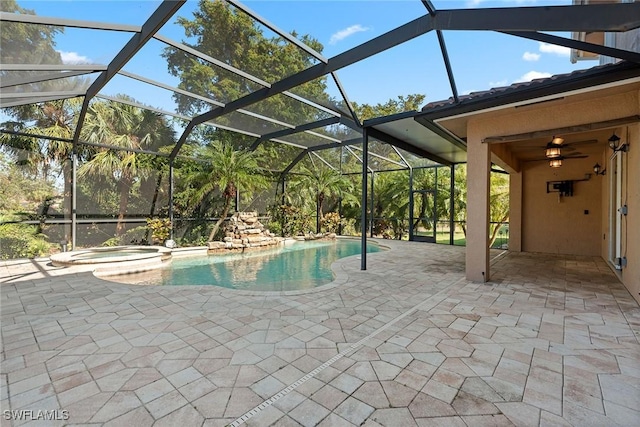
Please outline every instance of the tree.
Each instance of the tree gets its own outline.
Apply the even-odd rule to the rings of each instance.
[[[118,221],[116,227],[116,236],[121,236],[124,231],[124,218],[127,212],[131,190],[135,181],[145,177],[148,171],[148,159],[132,150],[148,149],[170,144],[173,140],[173,132],[164,118],[157,113],[111,100],[94,102],[90,106],[81,135],[87,142],[110,145],[119,149],[101,148],[97,149],[89,160],[81,166],[78,172],[78,177],[89,176],[105,178],[116,183],[116,187],[119,194],[118,211]],[[125,95],[119,95],[118,99],[134,101]]]
[[[280,37],[267,38],[258,23],[242,11],[221,0],[200,0],[199,7],[193,14],[192,20],[180,16],[176,22],[183,27],[190,46],[199,51],[267,82],[272,83],[315,65],[315,60],[303,50]],[[225,103],[236,99],[263,87],[253,81],[175,48],[167,47],[162,55],[167,59],[170,74],[180,78],[179,88]],[[285,95],[276,95],[249,107],[252,112],[276,118],[289,123],[298,124],[326,117],[325,112],[307,106]],[[234,122],[234,127],[247,130],[251,129],[254,133],[263,134],[276,129],[268,122],[246,115],[234,114],[235,118],[221,117],[215,121],[227,124]],[[175,93],[179,113],[191,116],[214,108],[211,103]],[[322,77],[295,89],[296,94],[315,100],[329,100],[326,91],[326,78]],[[323,47],[317,40],[305,35],[299,39],[320,53]],[[242,122],[235,123],[242,117]]]
[[[314,164],[310,167],[301,166],[300,171],[301,175],[297,175],[291,182],[289,188],[289,192],[301,196],[315,199],[316,203],[316,232],[320,233],[320,222],[323,209],[323,204],[326,198],[340,195],[344,191],[350,191],[350,182],[343,177],[338,171],[328,167],[318,166]]]
[[[491,173],[490,184],[490,219],[491,223],[490,228],[490,236],[489,247],[492,247],[498,235],[499,231],[504,224],[509,221],[509,176],[502,173]]]
[[[192,202],[201,203],[208,197],[214,196],[216,190],[221,192],[223,199],[222,211],[207,240],[212,241],[229,212],[232,202],[235,198],[239,187],[247,191],[254,191],[265,187],[269,184],[266,179],[261,173],[258,163],[258,157],[255,153],[248,150],[237,150],[229,143],[215,141],[200,150],[199,154],[209,165],[186,179],[194,190],[191,198]]]
[[[419,94],[410,94],[405,96],[400,95],[395,99],[391,99],[384,103],[379,103],[375,105],[353,103],[353,107],[360,120],[363,120],[390,115],[402,112],[419,110],[427,95]]]

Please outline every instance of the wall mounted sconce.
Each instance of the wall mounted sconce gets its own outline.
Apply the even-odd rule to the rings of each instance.
[[[625,143],[620,145],[620,143],[621,139],[615,133],[608,139],[609,145],[609,147],[612,149],[614,153],[617,152],[621,151],[623,152],[627,152],[628,148],[628,144]]]
[[[601,170],[601,166],[597,163],[596,163],[593,168],[594,173],[597,175],[606,175],[606,169]]]
[[[562,159],[560,158],[554,158],[556,159],[551,159],[549,162],[549,166],[553,168],[558,168],[562,166]]]

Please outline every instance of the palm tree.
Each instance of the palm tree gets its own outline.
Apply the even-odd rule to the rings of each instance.
[[[248,191],[254,191],[268,187],[268,182],[258,165],[259,159],[257,153],[247,150],[236,150],[230,142],[215,141],[203,148],[200,154],[201,158],[208,162],[208,166],[204,168],[187,178],[191,186],[197,188],[192,197],[192,202],[200,204],[206,199],[212,196],[217,189],[222,193],[223,201],[222,211],[209,236],[208,241],[213,241],[223,221],[227,218],[231,205],[237,194],[238,188],[242,188]]]
[[[121,236],[124,232],[124,218],[127,211],[131,189],[136,179],[144,178],[148,171],[144,157],[133,151],[128,151],[148,148],[152,145],[160,145],[159,141],[172,133],[166,130],[168,126],[161,115],[115,101],[91,103],[84,125],[82,136],[87,142],[111,145],[120,149],[112,149],[102,148],[97,150],[91,159],[80,168],[78,172],[79,177],[91,175],[115,180],[119,193],[118,214],[118,221],[116,227],[116,236]],[[118,95],[122,100],[133,101],[128,96]]]
[[[302,197],[307,196],[312,196],[316,202],[316,232],[320,233],[320,221],[323,208],[323,204],[326,198],[341,195],[342,191],[350,191],[350,181],[347,180],[337,171],[328,167],[319,167],[314,164],[310,167],[303,166],[300,168],[302,174],[292,181],[289,189],[290,193],[297,194]]]

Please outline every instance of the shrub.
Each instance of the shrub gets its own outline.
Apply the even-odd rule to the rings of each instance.
[[[45,240],[46,236],[38,232],[38,227],[24,224],[4,224],[0,226],[0,259],[31,258],[48,255],[52,247],[50,243]]]
[[[147,220],[147,228],[151,231],[152,235],[152,240],[154,244],[158,243],[162,244],[164,242],[170,237],[172,224],[170,220],[166,218],[157,218],[153,219],[149,218]]]
[[[341,220],[339,213],[335,212],[329,212],[324,214],[321,221],[321,225],[324,231],[331,233],[337,233]]]

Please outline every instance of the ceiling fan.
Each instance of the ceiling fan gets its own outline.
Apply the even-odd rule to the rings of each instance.
[[[560,167],[563,160],[571,159],[586,158],[589,156],[583,155],[579,152],[569,155],[563,155],[561,151],[574,151],[576,145],[589,144],[593,144],[599,142],[596,140],[589,140],[570,143],[565,144],[563,138],[554,136],[550,142],[543,147],[535,148],[538,149],[544,149],[545,157],[539,159],[523,160],[526,161],[549,161],[549,166],[555,168]]]

